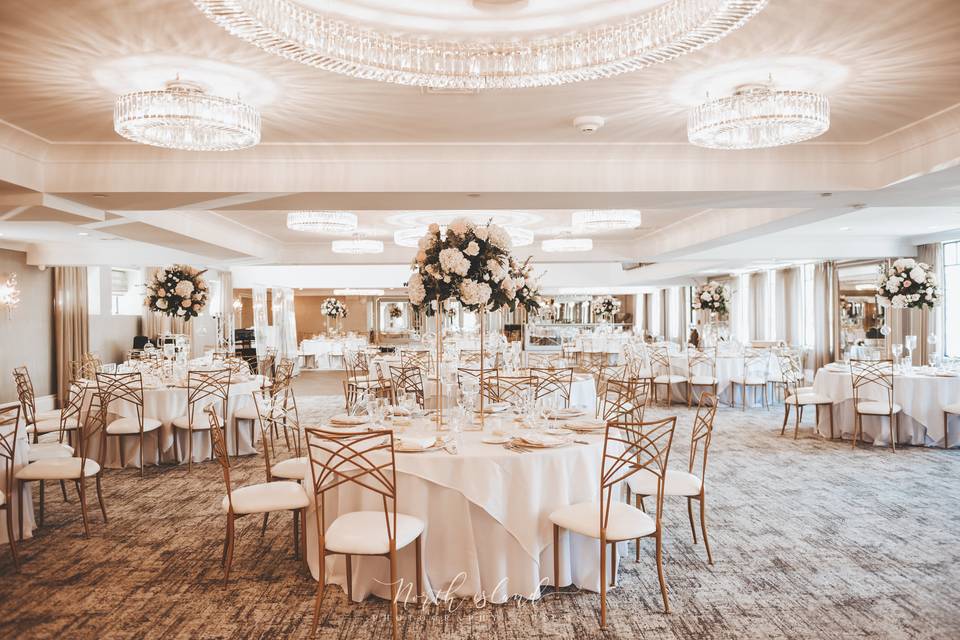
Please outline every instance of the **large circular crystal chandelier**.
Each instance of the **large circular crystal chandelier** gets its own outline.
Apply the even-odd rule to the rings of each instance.
[[[357,216],[353,213],[342,211],[296,211],[287,214],[286,224],[288,229],[305,232],[349,235],[356,231],[358,224]]]
[[[767,0],[664,0],[651,7],[624,12],[607,22],[565,30],[558,34],[529,34],[489,37],[478,35],[456,39],[440,32],[398,32],[385,26],[381,29],[329,10],[317,10],[313,0],[192,0],[206,16],[232,34],[274,54],[329,71],[356,77],[408,85],[453,89],[493,89],[554,85],[612,76],[667,61],[718,40],[747,22],[767,4]]]
[[[586,210],[582,211],[574,211],[571,222],[573,228],[578,231],[587,233],[636,228],[640,226],[642,221],[641,211],[636,210]]]
[[[260,115],[255,108],[237,99],[208,95],[199,85],[179,80],[171,82],[162,90],[132,92],[118,97],[114,109],[114,128],[118,134],[134,142],[165,148],[195,151],[218,151],[242,149],[256,145],[260,141],[261,123]]]
[[[688,139],[692,144],[713,149],[756,149],[788,145],[817,137],[826,132],[830,125],[830,109],[828,99],[821,94],[805,91],[775,90],[765,85],[750,85],[738,88],[732,96],[706,102],[692,109],[688,118]]]
[[[350,240],[334,240],[331,245],[331,248],[334,253],[343,254],[359,255],[366,254],[378,254],[384,252],[384,244],[382,241],[357,237]]]
[[[427,227],[420,226],[412,228],[398,230],[394,232],[394,245],[405,247],[417,247],[420,239],[427,233]],[[507,226],[505,229],[510,237],[514,247],[530,246],[534,240],[534,232],[526,228],[511,226]],[[441,224],[441,229],[445,232],[446,226]]]

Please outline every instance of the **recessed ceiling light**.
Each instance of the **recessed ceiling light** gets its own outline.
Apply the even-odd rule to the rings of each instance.
[[[90,235],[89,232],[78,232],[78,235],[84,237],[84,236],[88,236]]]
[[[839,231],[849,231],[851,228],[849,226],[839,227]]]

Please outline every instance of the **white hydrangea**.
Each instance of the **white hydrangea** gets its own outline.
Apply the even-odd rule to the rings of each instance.
[[[893,264],[893,268],[900,270],[907,270],[911,269],[916,265],[916,261],[911,258],[902,258],[897,260]]]
[[[486,226],[477,226],[474,230],[474,235],[480,240],[485,242],[488,238],[489,233]]]
[[[919,264],[910,270],[909,275],[911,279],[915,282],[920,283],[924,282],[926,278],[926,272]]]
[[[490,279],[494,282],[500,283],[506,277],[507,271],[501,263],[494,259],[489,259],[487,262],[487,270],[489,271]]]
[[[889,293],[896,293],[900,288],[900,280],[896,276],[892,276],[885,282],[885,287]]]
[[[411,276],[408,285],[408,293],[410,301],[415,305],[419,306],[422,304],[426,294],[421,275],[416,273]]]
[[[194,287],[193,283],[188,280],[182,280],[177,284],[175,288],[175,292],[178,296],[183,297],[187,297],[191,295],[194,291]]]
[[[460,285],[460,298],[464,305],[471,306],[482,306],[487,304],[492,294],[492,290],[488,284],[469,279],[466,279]]]
[[[464,253],[469,256],[477,256],[479,253],[479,244],[475,241],[471,241],[464,250]]]
[[[456,235],[462,237],[472,230],[473,224],[468,220],[464,218],[457,218],[448,225],[447,230]]]
[[[445,272],[456,274],[462,276],[466,276],[470,268],[470,262],[459,249],[451,247],[441,251],[439,255],[439,259],[441,267]]]
[[[907,305],[907,300],[906,296],[902,294],[897,294],[899,295],[894,295],[891,299],[891,303],[894,308],[905,308]]]
[[[497,225],[490,225],[488,229],[489,235],[489,242],[499,248],[508,251],[512,249],[512,239],[505,229]]]

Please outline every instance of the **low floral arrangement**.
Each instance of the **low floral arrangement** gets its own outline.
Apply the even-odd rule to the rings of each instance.
[[[919,309],[935,307],[940,301],[941,293],[935,273],[930,265],[910,258],[897,259],[890,268],[885,270],[881,268],[881,274],[877,287],[877,296],[888,301],[893,308],[912,308]]]
[[[152,311],[174,317],[180,317],[186,320],[197,317],[207,304],[209,291],[208,285],[202,274],[206,272],[187,265],[176,264],[159,270],[151,281],[145,285],[147,294],[144,301],[144,306]]]
[[[539,307],[539,284],[528,261],[519,264],[510,255],[512,244],[510,236],[504,228],[491,223],[480,225],[460,217],[450,223],[444,231],[438,224],[432,224],[418,244],[419,250],[412,264],[413,274],[408,282],[409,300],[418,309],[423,308],[428,316],[434,315],[441,303],[453,300],[469,311],[494,311],[504,307],[515,310],[519,307],[532,311]]]
[[[725,285],[715,282],[708,282],[697,287],[694,291],[691,305],[693,310],[700,310],[717,313],[724,316],[728,311],[728,306],[730,302],[730,291]]]
[[[321,304],[321,314],[330,318],[342,318],[346,317],[348,312],[346,305],[339,300],[331,297],[324,300]]]
[[[621,300],[609,295],[594,298],[592,306],[594,315],[611,318],[620,311],[621,305]]]
[[[403,311],[399,306],[395,305],[390,305],[388,309],[388,314],[391,319],[400,319],[403,315]]]

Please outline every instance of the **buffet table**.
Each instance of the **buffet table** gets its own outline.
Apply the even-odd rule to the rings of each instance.
[[[397,453],[398,512],[416,516],[426,524],[423,540],[424,589],[429,600],[482,596],[489,602],[502,603],[514,596],[538,599],[541,585],[553,583],[552,527],[548,515],[557,508],[583,501],[597,501],[603,436],[577,436],[588,443],[517,454],[498,444],[482,443],[483,432],[466,432],[457,455],[441,450],[413,453]],[[561,537],[561,583],[595,591],[599,589],[599,542],[565,531]],[[371,593],[389,599],[389,565],[384,558],[353,556],[353,598],[358,602]],[[383,501],[375,493],[344,485],[326,494],[327,526],[340,514],[362,509],[381,510]],[[319,578],[315,503],[307,513],[308,564],[315,580]],[[415,582],[415,544],[399,551],[398,578],[410,584]],[[346,586],[344,555],[327,557],[325,582]]]
[[[960,376],[935,375],[931,370],[917,368],[910,374],[897,374],[894,378],[894,402],[902,406],[896,443],[929,446],[944,446],[944,406],[960,401]],[[814,392],[830,397],[834,401],[834,437],[852,438],[854,429],[854,414],[852,376],[848,366],[834,363],[817,371],[814,382]],[[862,425],[863,439],[878,445],[889,445],[890,427],[886,416],[863,416]],[[874,384],[864,388],[861,398],[886,401],[886,391]],[[830,437],[830,420],[826,411],[822,411],[818,431],[824,437]],[[951,443],[957,443],[960,439],[960,424],[955,417],[951,422]]]

